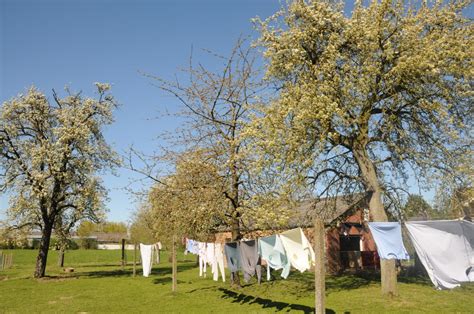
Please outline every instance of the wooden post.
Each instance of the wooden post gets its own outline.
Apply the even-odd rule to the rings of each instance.
[[[135,243],[134,246],[134,254],[133,269],[133,277],[137,276],[136,275],[136,265],[137,249],[137,243]]]
[[[177,268],[176,249],[176,237],[177,236],[173,235],[172,246],[172,292],[176,292],[177,290]]]
[[[5,269],[3,267],[3,260],[4,256],[3,258],[3,252],[0,252],[0,270],[1,270]]]
[[[124,270],[125,262],[125,239],[122,239],[122,250],[121,259],[122,271]]]
[[[325,252],[324,248],[325,244],[324,223],[322,219],[316,216],[314,223],[314,235],[315,259],[316,257],[315,266],[315,313],[320,314],[325,313]]]

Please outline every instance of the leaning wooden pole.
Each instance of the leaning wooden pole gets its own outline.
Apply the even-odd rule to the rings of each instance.
[[[316,261],[315,262],[315,313],[320,314],[325,313],[325,252],[324,247],[325,243],[324,224],[323,220],[317,216],[314,221],[314,248]]]

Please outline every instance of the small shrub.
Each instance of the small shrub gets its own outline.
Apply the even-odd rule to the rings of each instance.
[[[98,244],[96,239],[86,238],[81,238],[79,242],[79,244],[80,248],[85,249],[97,249]]]

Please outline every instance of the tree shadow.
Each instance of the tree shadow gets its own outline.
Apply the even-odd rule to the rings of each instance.
[[[83,268],[96,267],[94,268],[103,267],[121,267],[121,263],[119,261],[118,263],[110,264],[111,263],[99,264],[80,264],[76,266],[72,265],[65,265],[65,267],[70,267]],[[126,267],[131,266],[133,266],[133,263],[129,263],[125,264]],[[138,263],[137,266],[138,268]]]
[[[223,288],[218,288],[219,291],[223,292],[221,298],[226,299],[232,300],[232,303],[247,304],[256,304],[261,305],[263,309],[273,309],[276,311],[287,311],[294,310],[301,311],[305,313],[313,313],[315,308],[304,305],[296,304],[291,304],[286,302],[274,301],[269,299],[265,299],[258,297],[248,295]],[[326,309],[326,313],[336,313],[331,309]]]
[[[397,277],[397,282],[401,283],[414,284],[431,286],[432,282],[427,275],[420,275],[405,271],[402,271]],[[359,272],[350,277],[356,278],[353,280],[367,281],[368,284],[373,283],[381,283],[381,276],[380,271],[375,272],[373,271],[365,271]]]
[[[40,278],[38,278],[30,277],[35,279],[39,282],[51,282],[68,280],[73,279],[77,279],[77,274],[63,274],[59,275],[46,275]]]
[[[87,277],[94,278],[113,277],[122,277],[126,276],[129,277],[133,275],[133,271],[128,269],[124,270],[119,269],[117,270],[100,270],[96,271],[86,272],[77,273],[77,277]]]
[[[349,276],[345,275],[346,276],[342,276],[326,278],[326,289],[327,293],[335,292],[340,291],[357,289],[361,287],[370,285],[373,281],[369,278],[361,277],[354,275]],[[314,290],[314,284],[312,288]]]
[[[77,272],[71,275],[71,277],[88,277],[92,278],[111,277],[116,277],[133,276],[133,269],[128,267],[123,270],[122,269],[104,270],[100,270],[81,272]],[[169,275],[173,272],[171,267],[163,267],[158,265],[157,267],[153,267],[151,271],[150,275],[162,276]],[[187,270],[196,267],[190,264],[186,264],[184,265],[178,265],[178,272]],[[136,275],[140,275],[142,272],[142,267],[137,265],[136,271]],[[111,265],[111,267],[119,267],[121,266],[115,265]],[[105,265],[100,265],[95,267],[101,267]]]
[[[166,266],[168,267],[158,267],[152,268],[151,273],[151,274],[156,275],[168,275],[172,274],[172,267],[170,266]],[[189,270],[195,268],[196,266],[192,264],[189,264],[179,265],[179,263],[177,267],[178,273],[180,272]]]
[[[171,283],[172,281],[172,277],[168,276],[167,277],[163,277],[154,279],[153,282],[155,284],[164,284]],[[186,283],[185,281],[177,280],[177,284],[181,284]]]

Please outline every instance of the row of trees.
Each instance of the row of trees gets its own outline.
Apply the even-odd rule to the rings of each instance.
[[[265,69],[258,69],[260,53],[239,40],[229,57],[218,57],[224,65],[221,71],[210,70],[191,61],[184,80],[167,81],[150,76],[162,90],[176,97],[182,106],[179,114],[186,123],[169,138],[170,145],[162,148],[160,154],[150,159],[132,149],[126,165],[154,182],[142,209],[137,214],[137,223],[150,227],[153,232],[141,236],[154,236],[174,247],[178,238],[184,234],[202,239],[223,227],[231,228],[233,241],[240,239],[244,230],[251,228],[277,228],[287,222],[292,204],[302,199],[363,192],[368,194],[371,217],[374,221],[387,221],[389,216],[399,217],[409,175],[416,178],[421,186],[431,187],[442,181],[446,191],[458,191],[469,201],[472,197],[472,137],[473,29],[471,21],[461,14],[470,1],[409,5],[402,1],[374,1],[367,5],[357,2],[351,15],[346,17],[336,2],[296,0],[266,20],[254,19],[261,36],[256,44],[263,53]],[[54,104],[35,89],[2,105],[0,123],[0,147],[2,190],[9,190],[13,196],[9,213],[18,224],[36,224],[42,227],[44,238],[38,259],[36,276],[43,276],[51,229],[64,230],[80,219],[97,217],[105,193],[96,174],[101,170],[118,164],[117,159],[102,137],[101,128],[112,121],[113,98],[107,94],[108,85],[98,84],[99,99],[95,100],[77,94],[61,99],[54,93]],[[382,261],[382,291],[386,294],[397,294],[394,261]],[[318,296],[316,312],[324,311],[324,280],[322,271],[316,271]],[[321,212],[314,212],[317,234],[322,235],[322,220],[331,211],[329,207]],[[320,252],[319,269],[323,270],[324,244],[319,240],[316,251]],[[144,162],[144,166],[136,166],[137,159]]]
[[[369,210],[373,221],[387,221],[391,216],[400,219],[419,213],[428,218],[435,218],[439,212],[420,208],[403,211],[408,177],[415,177],[420,186],[430,188],[443,181],[441,195],[453,195],[459,192],[472,201],[472,174],[472,84],[473,30],[471,22],[462,15],[462,10],[470,4],[466,1],[426,3],[411,6],[401,1],[373,2],[367,5],[357,2],[350,17],[344,16],[339,3],[322,1],[294,1],[267,20],[254,20],[262,35],[257,43],[267,61],[263,81],[253,65],[251,51],[243,49],[240,41],[221,72],[208,71],[200,63],[195,69],[190,61],[187,83],[158,80],[161,89],[175,96],[183,105],[185,116],[190,123],[178,137],[180,150],[172,153],[170,173],[161,176],[142,171],[156,182],[149,195],[150,213],[158,218],[152,228],[163,236],[184,233],[196,237],[203,230],[205,235],[223,225],[231,228],[233,241],[240,238],[242,229],[260,227],[272,228],[287,221],[290,204],[302,198],[327,196],[364,192],[369,195]],[[382,293],[397,295],[394,260],[381,262]],[[317,312],[324,310],[324,278],[316,277],[318,295]],[[322,221],[331,209],[327,207],[323,212],[315,213],[315,223],[322,228]],[[157,192],[168,200],[175,198],[182,200],[174,205],[156,200]],[[213,184],[198,180],[204,174],[212,174]],[[205,196],[216,197],[213,204],[219,204],[217,213]],[[209,215],[201,216],[200,205],[209,209]],[[416,197],[410,197],[406,210],[416,201]],[[193,171],[182,171],[189,165]],[[202,229],[195,229],[196,220]],[[196,202],[190,208],[186,202]],[[325,252],[319,246],[317,252]]]

